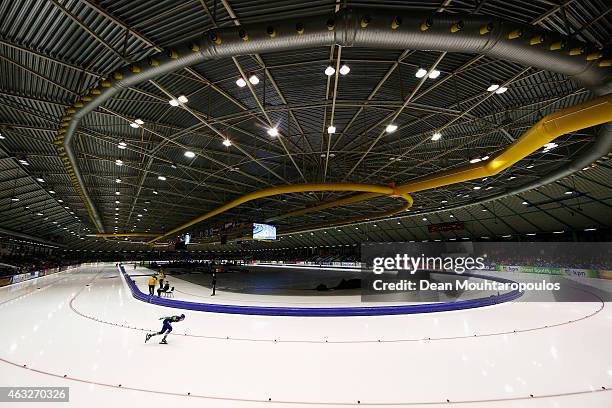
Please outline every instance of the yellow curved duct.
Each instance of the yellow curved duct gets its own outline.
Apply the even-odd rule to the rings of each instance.
[[[365,221],[388,217],[408,210],[413,204],[413,198],[409,195],[405,195],[401,197],[406,200],[406,203],[401,206],[388,211],[352,217],[333,222],[323,222],[314,224],[298,226],[293,229],[280,231],[280,235],[288,234],[306,231],[319,228],[327,227],[331,227]],[[246,236],[244,237],[236,238],[231,240],[247,241],[251,241],[253,240],[252,236]],[[219,243],[219,241],[211,241],[209,242],[204,242],[203,244]],[[161,244],[155,244],[156,247]]]
[[[122,237],[155,237],[160,235],[157,233],[97,233],[95,234],[89,234],[86,236],[91,237],[107,238]]]
[[[310,183],[308,184],[303,184],[272,187],[247,194],[209,212],[169,231],[147,242],[151,244],[160,239],[189,227],[193,225],[222,213],[247,202],[258,199],[277,195],[293,193],[321,191],[346,191],[375,193],[378,195],[387,195],[393,197],[401,197],[412,204],[412,197],[398,193],[396,189],[392,187],[369,184],[347,183]]]
[[[612,94],[608,94],[583,103],[557,111],[544,117],[512,144],[503,151],[488,161],[462,167],[458,169],[450,170],[419,178],[409,183],[398,186],[396,189],[400,194],[416,192],[495,175],[516,163],[541,148],[561,135],[612,121]],[[281,219],[366,200],[379,196],[380,195],[367,193],[326,203],[321,205],[285,213],[277,217]]]
[[[323,222],[315,224],[305,225],[296,227],[296,228],[281,232],[281,234],[287,234],[311,230],[319,228],[330,227],[355,223],[376,219],[389,217],[407,210],[412,207],[413,201],[412,197],[404,195],[403,197],[406,198],[411,197],[405,204],[397,208],[388,211],[371,214],[352,217],[333,222]]]

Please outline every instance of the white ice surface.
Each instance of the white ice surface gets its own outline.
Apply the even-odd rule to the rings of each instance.
[[[0,289],[0,318],[4,324],[0,340],[0,386],[70,386],[70,403],[61,406],[82,407],[196,407],[281,407],[359,405],[435,406],[456,405],[470,407],[612,407],[612,308],[601,303],[508,303],[479,309],[419,315],[368,317],[281,317],[228,315],[186,311],[187,320],[176,324],[168,345],[158,345],[159,336],[144,345],[145,330],[158,330],[160,317],[181,312],[135,300],[113,266],[100,266],[54,275]],[[192,293],[206,295],[203,287],[184,282]],[[39,407],[40,403],[0,404],[4,406]]]

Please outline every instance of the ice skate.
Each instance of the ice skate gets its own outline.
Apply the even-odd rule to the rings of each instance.
[[[168,344],[166,340],[167,339],[162,339],[159,344]]]
[[[148,341],[152,336],[153,335],[148,333],[146,334],[145,343],[148,342]]]

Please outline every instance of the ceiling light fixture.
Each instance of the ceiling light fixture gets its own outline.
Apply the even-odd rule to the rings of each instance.
[[[36,182],[37,181],[40,183],[44,183],[45,181],[44,179],[39,177],[40,178],[36,178]]]
[[[231,141],[228,139],[224,139],[222,143],[223,143],[224,146],[229,147],[232,145]]]
[[[236,80],[236,85],[241,88],[245,87],[247,84],[247,83],[244,78],[240,77]]]
[[[117,183],[121,183],[123,181],[119,178],[118,178],[114,181]]]
[[[185,151],[184,154],[185,157],[190,158],[194,158],[196,156],[194,152],[190,151]]]
[[[166,181],[166,177],[162,175],[158,175],[158,180],[165,181]]]
[[[393,123],[389,124],[388,124],[385,129],[386,132],[389,133],[395,132],[398,128],[399,127],[395,124],[391,124]]]
[[[350,71],[350,67],[348,65],[344,64],[345,65],[342,65],[339,71],[341,75],[347,75]]]
[[[332,125],[330,125],[327,129],[327,133],[330,134],[334,134],[336,131],[336,127]]]
[[[324,75],[330,76],[334,75],[335,71],[335,69],[331,66],[327,66],[324,72],[326,74]]]
[[[249,78],[249,82],[253,85],[257,85],[260,81],[258,77],[254,74],[252,74]]]
[[[498,88],[499,90],[500,85],[498,84],[491,84],[487,89],[487,91],[491,92],[495,92]]]
[[[279,132],[277,128],[276,127],[272,127],[267,130],[268,135],[275,137],[279,135]]]
[[[431,140],[433,141],[437,141],[441,139],[442,135],[441,133],[437,132],[436,132],[432,135]]]
[[[554,143],[555,142],[551,142],[546,144],[543,146],[543,152],[545,153],[558,147],[558,144]]]
[[[117,147],[120,149],[126,149],[127,147],[127,143],[123,139],[118,143]]]
[[[180,95],[177,99],[179,100],[177,101],[184,104],[188,102],[188,98],[184,95]]]
[[[419,68],[415,74],[415,75],[417,78],[421,78],[425,76],[427,74],[427,70],[423,69],[424,68]]]
[[[123,161],[119,159],[118,158],[115,162],[115,163],[117,166],[121,166],[123,165]]]
[[[431,71],[428,76],[431,79],[435,79],[439,77],[441,73],[440,71],[434,69],[434,70]]]
[[[508,88],[506,87],[500,87],[494,92],[497,94],[502,94],[508,90]]]
[[[180,106],[179,105],[179,101],[175,99],[171,99],[170,101],[169,99],[169,104],[174,107]]]

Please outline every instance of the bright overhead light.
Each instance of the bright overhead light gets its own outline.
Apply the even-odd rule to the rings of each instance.
[[[417,78],[421,78],[425,76],[427,74],[427,70],[423,69],[424,68],[419,68],[415,74],[415,75]]]
[[[275,137],[279,135],[279,132],[277,128],[276,127],[272,127],[267,130],[268,135]]]
[[[324,72],[326,74],[324,75],[330,76],[334,75],[335,71],[335,69],[331,66],[327,66]]]
[[[0,140],[2,140],[6,138],[6,137],[1,134],[3,133],[0,133]]]
[[[350,71],[350,67],[348,65],[344,64],[345,65],[342,65],[339,71],[340,74],[343,75],[347,75]]]
[[[487,89],[487,91],[492,92],[496,91],[500,86],[501,85],[495,84],[491,84]]]
[[[553,234],[562,234],[566,231],[560,230],[562,231],[554,231]]]
[[[115,194],[116,195],[120,195],[121,194],[120,191],[116,191]]]
[[[436,141],[441,139],[442,135],[441,133],[437,132],[436,132],[432,135],[431,139],[432,141]]]
[[[388,124],[385,129],[385,130],[387,133],[391,133],[396,131],[398,127],[396,124]]]
[[[127,143],[123,140],[122,140],[118,143],[117,147],[120,149],[126,149],[127,147]]]
[[[497,94],[501,94],[507,91],[509,89],[506,87],[500,87],[494,92]]]
[[[231,141],[228,139],[224,139],[222,143],[223,143],[224,146],[229,147],[232,145]]]
[[[117,183],[121,183],[123,181],[119,178],[118,178],[114,181]]]
[[[61,199],[56,200],[60,203],[63,203],[63,200]]]
[[[557,144],[553,142],[549,142],[551,143],[548,143],[543,146],[544,150],[544,152],[546,152],[556,148],[557,146],[558,148],[558,144]]]
[[[157,190],[153,190],[152,193],[156,195],[158,195],[159,194]]]
[[[484,161],[488,160],[490,156],[486,155],[482,157],[481,160]]]
[[[236,80],[236,85],[241,88],[245,87],[247,84],[244,78],[241,77]]]
[[[136,123],[132,122],[131,124],[130,122],[130,126],[134,128],[138,128],[141,126]]]
[[[330,134],[334,134],[336,131],[336,127],[332,125],[330,125],[327,129],[327,133]]]
[[[480,157],[476,157],[471,159],[470,160],[469,162],[473,164],[477,163],[481,161],[481,158]]]
[[[55,194],[57,193],[53,190],[49,190],[49,193],[54,194]]]
[[[572,191],[567,191],[563,193],[566,195],[571,195],[575,193]]]
[[[140,119],[135,119],[134,122],[139,125],[143,125],[144,123],[144,121]],[[179,99],[180,101],[180,98]]]
[[[431,79],[435,79],[439,77],[440,75],[440,71],[436,70],[432,70],[429,74],[428,77]]]
[[[44,183],[45,181],[44,179],[39,177],[40,178],[36,178],[36,182],[37,181],[41,183]]]
[[[43,216],[44,214],[40,212],[39,212],[35,215],[39,216]]]
[[[178,99],[178,102],[183,103],[183,104],[188,102],[188,98],[184,95],[180,95],[177,99]]]
[[[258,77],[254,74],[249,77],[249,82],[253,85],[257,85],[260,81]]]
[[[594,231],[596,231],[596,228],[588,228],[584,229],[585,232]]]
[[[191,151],[185,151],[184,154],[185,157],[189,158],[193,158],[195,157],[195,153]]]
[[[143,217],[143,215],[141,214],[137,214],[137,217]]]
[[[530,204],[526,201],[524,201],[523,200],[522,205],[528,205]]]
[[[479,186],[474,186],[473,189],[475,190],[479,190],[483,187]]]
[[[19,159],[19,163],[25,166],[28,166],[29,164],[26,159]]]
[[[12,201],[16,202],[20,200],[18,197],[14,197],[10,199],[12,200],[10,201]]]
[[[158,175],[158,180],[165,181],[166,179],[166,177],[162,175]]]
[[[175,99],[171,99],[170,101],[169,99],[169,104],[174,107],[180,106],[179,105],[179,101]]]
[[[117,166],[121,166],[123,165],[123,161],[119,159],[118,158],[115,162],[115,163]]]

